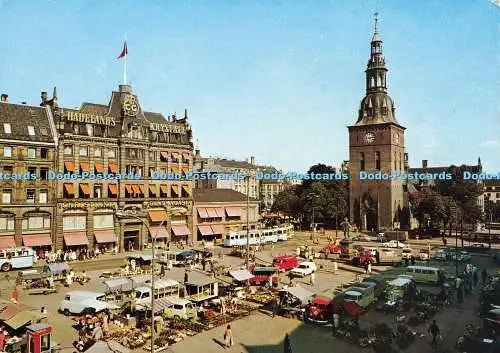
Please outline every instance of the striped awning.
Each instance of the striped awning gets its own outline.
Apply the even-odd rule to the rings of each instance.
[[[212,229],[210,225],[201,225],[197,227],[201,235],[204,236],[208,235],[212,235],[213,233]]]
[[[172,226],[172,228],[171,228],[173,232],[176,236],[184,236],[189,235],[191,234],[188,227],[185,225],[178,225],[176,226]]]
[[[222,225],[211,225],[212,230],[213,234],[218,234],[222,235],[224,232],[224,226]]]
[[[225,208],[227,215],[227,216],[232,217],[241,217],[242,215],[242,209],[239,207],[227,207]]]
[[[149,218],[151,222],[161,222],[167,220],[168,216],[165,210],[155,210],[153,211],[149,211],[148,214]]]
[[[207,210],[208,209],[204,208],[201,207],[197,209],[198,215],[199,213],[200,218],[209,218],[207,211]]]

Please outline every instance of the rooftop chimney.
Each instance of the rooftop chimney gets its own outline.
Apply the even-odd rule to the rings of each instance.
[[[255,158],[256,157],[252,156],[250,158],[250,164],[254,165],[255,163]]]
[[[422,168],[427,168],[428,164],[428,160],[422,160]]]
[[[8,95],[6,94],[1,94],[1,102],[4,103],[8,103]]]

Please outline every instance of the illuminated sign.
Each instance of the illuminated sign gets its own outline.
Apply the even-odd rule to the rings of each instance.
[[[185,126],[179,125],[165,124],[155,123],[151,123],[150,126],[150,130],[153,131],[161,132],[176,133],[185,134],[186,130]]]
[[[77,112],[70,111],[64,116],[68,122],[76,122],[94,124],[104,125],[111,126],[115,126],[116,122],[114,117],[110,117],[99,115],[89,114]]]

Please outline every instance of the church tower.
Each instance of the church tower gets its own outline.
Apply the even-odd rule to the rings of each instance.
[[[349,141],[350,181],[349,185],[350,203],[350,220],[362,230],[375,231],[386,229],[400,228],[400,217],[405,207],[404,198],[403,180],[391,179],[361,180],[360,175],[367,174],[374,177],[382,175],[389,176],[398,172],[405,172],[404,127],[399,124],[396,119],[394,102],[387,92],[387,77],[388,71],[382,49],[382,41],[377,28],[377,17],[375,17],[375,28],[371,43],[371,54],[365,71],[366,75],[366,95],[361,101],[356,124],[348,127],[349,133]]]

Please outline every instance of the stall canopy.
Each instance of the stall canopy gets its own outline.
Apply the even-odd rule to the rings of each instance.
[[[14,236],[1,236],[0,239],[0,249],[12,248],[16,246]]]
[[[303,288],[299,287],[291,287],[286,289],[282,291],[289,293],[303,302],[305,302],[309,299],[315,294]]]
[[[133,288],[133,281],[127,278],[117,278],[119,279],[114,279],[105,281],[105,285],[106,285],[109,291],[125,291],[123,292],[131,291]]]
[[[66,246],[75,246],[88,245],[89,243],[85,232],[73,232],[71,233],[64,233],[63,237],[65,242]]]
[[[113,229],[109,229],[107,230],[95,230],[94,233],[97,243],[113,243],[117,242],[117,238],[115,234]]]
[[[20,311],[15,315],[8,320],[4,321],[5,324],[11,328],[15,330],[17,330],[22,327],[28,324],[32,324],[32,321],[37,321],[43,318],[46,318],[47,316],[38,312],[39,311]]]
[[[244,281],[248,280],[254,277],[255,276],[248,271],[249,270],[244,269],[242,270],[233,270],[229,271],[230,275],[236,280],[241,282]]]
[[[172,230],[176,236],[185,236],[190,235],[190,232],[187,226],[185,225],[179,225],[177,226],[172,226]]]
[[[69,273],[71,270],[71,269],[68,263],[52,263],[54,264],[50,264],[45,267],[45,271],[55,274],[56,273],[61,273],[65,271]]]
[[[130,353],[131,351],[117,342],[112,340],[113,341],[98,341],[87,350],[84,352],[89,353]]]
[[[39,246],[50,246],[52,245],[52,241],[49,233],[45,234],[35,234],[23,235],[22,237],[24,246],[34,247]]]
[[[152,258],[153,258],[151,254],[135,254],[133,255],[129,255],[128,258],[131,259],[137,260],[143,262],[147,262],[152,260]]]
[[[165,298],[155,299],[153,309],[155,314],[163,311],[167,308],[173,305],[173,304],[169,299]],[[150,310],[152,304],[148,303],[145,305],[148,310]]]
[[[412,282],[411,278],[399,277],[387,283],[387,284],[391,286],[400,287],[404,286]]]

